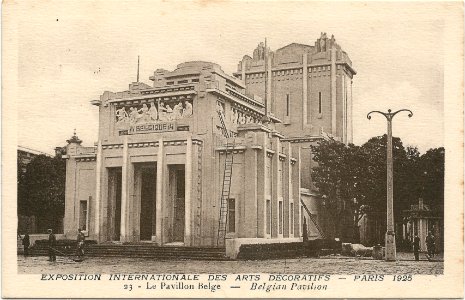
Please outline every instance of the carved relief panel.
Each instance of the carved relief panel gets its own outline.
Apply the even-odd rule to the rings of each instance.
[[[128,130],[137,125],[151,124],[165,122],[171,122],[191,117],[193,114],[193,109],[192,100],[165,101],[159,100],[157,102],[153,101],[143,104],[128,106],[116,106],[115,119],[117,130]]]

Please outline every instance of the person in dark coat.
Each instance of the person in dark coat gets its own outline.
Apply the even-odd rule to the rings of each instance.
[[[304,243],[308,241],[308,235],[306,218],[304,216],[303,225],[303,229],[302,227],[303,233],[302,231],[303,241]]]
[[[29,254],[28,249],[29,251],[30,241],[30,237],[27,231],[26,232],[23,238],[22,239],[22,243],[24,250],[24,256],[28,256]]]
[[[56,261],[56,256],[55,252],[56,244],[56,238],[54,234],[53,233],[52,229],[48,229],[49,237],[48,242],[49,240],[49,261]]]
[[[413,248],[415,259],[415,261],[419,261],[420,242],[420,239],[417,234],[416,234],[413,241]]]
[[[78,257],[82,257],[84,254],[85,234],[84,236],[84,234],[80,228],[78,229],[77,242],[77,253]]]
[[[431,231],[430,230],[426,238],[426,243],[428,254],[431,257],[433,257],[435,253],[435,238]]]

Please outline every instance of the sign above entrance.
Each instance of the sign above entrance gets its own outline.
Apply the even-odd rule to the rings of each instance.
[[[150,133],[163,132],[167,132],[176,131],[176,123],[174,122],[157,122],[157,123],[138,125],[133,126],[129,129],[128,134]]]
[[[148,123],[139,125],[135,125],[130,127],[129,130],[126,130],[120,131],[120,135],[126,135],[150,133],[170,132],[178,130],[177,129],[176,122],[158,122],[156,123]]]
[[[116,107],[116,121],[115,125],[118,130],[120,135],[125,135],[150,133],[169,132],[180,130],[185,130],[185,126],[177,127],[176,123],[178,120],[192,118],[193,114],[193,107],[190,101],[185,100],[175,103],[166,103],[159,101],[156,103],[153,101],[149,103],[150,109],[147,105],[147,103],[130,107],[128,112],[127,107]]]

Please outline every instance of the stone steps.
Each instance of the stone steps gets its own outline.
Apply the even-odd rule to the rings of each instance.
[[[225,248],[192,247],[182,247],[178,246],[174,247],[160,247],[155,245],[145,244],[131,244],[127,245],[111,244],[92,244],[85,247],[85,255],[91,257],[122,257],[145,258],[151,258],[167,260],[183,259],[206,260],[228,260],[225,256]],[[35,245],[30,251],[30,255],[37,256],[48,255],[48,249],[46,245]],[[74,255],[76,251],[76,247],[56,247],[57,250],[67,255]],[[64,254],[57,253],[58,257]]]

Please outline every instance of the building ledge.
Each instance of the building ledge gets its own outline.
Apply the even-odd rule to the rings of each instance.
[[[293,137],[283,138],[282,141],[284,142],[299,143],[308,142],[312,142],[324,139],[324,137],[320,136],[304,136],[302,137]]]
[[[260,106],[260,102],[258,102],[236,91],[234,92],[238,94],[238,95],[242,95],[243,99],[221,90],[215,87],[211,87],[213,88],[207,88],[206,91],[207,92],[215,93],[227,98],[238,104],[243,106],[263,116],[264,116],[265,112],[264,111],[263,105]],[[270,113],[268,117],[276,123],[282,123],[282,121],[278,118],[271,114]]]
[[[189,95],[196,94],[198,93],[194,90],[184,90],[180,91],[166,92],[162,93],[148,94],[143,95],[139,94],[130,97],[124,98],[118,98],[110,100],[108,100],[108,103],[128,102],[132,102],[140,100],[146,100],[156,98],[171,97],[176,96]]]
[[[240,131],[256,131],[271,132],[271,129],[264,125],[262,124],[252,123],[250,124],[242,124],[238,125],[237,129],[238,133]]]
[[[70,157],[77,158],[87,158],[96,157],[96,154],[79,154],[77,155],[73,155]]]
[[[281,139],[284,139],[285,136],[279,132],[275,130],[273,130],[272,135],[277,137]]]
[[[267,154],[270,155],[274,155],[275,153],[275,151],[270,149],[266,149]]]
[[[248,148],[245,146],[239,145],[241,146],[234,146],[234,148],[230,147],[223,147],[225,146],[216,147],[215,150],[216,151],[224,152],[227,151],[229,152],[234,151],[234,152],[238,151],[242,152],[246,150]]]

